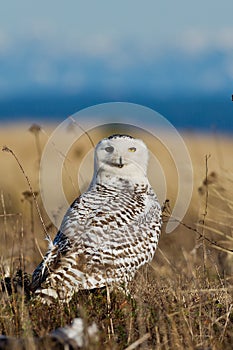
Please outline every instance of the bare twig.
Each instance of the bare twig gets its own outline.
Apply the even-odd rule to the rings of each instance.
[[[208,161],[210,157],[210,155],[206,155],[205,158],[205,180],[204,182],[206,187],[205,196],[205,204],[203,216],[203,225],[204,225],[206,217],[208,212],[207,213],[208,205],[208,199],[209,195],[208,190]]]
[[[6,243],[7,229],[7,214],[6,210],[4,197],[3,192],[2,190],[1,193],[1,202],[3,211],[3,215],[0,215],[1,216],[3,216],[4,220],[4,237]]]
[[[227,326],[230,320],[230,316],[232,308],[233,305],[231,304],[228,311],[226,316],[226,320],[225,322],[223,331],[220,338],[220,341],[223,342]]]
[[[49,235],[47,231],[46,226],[43,220],[35,194],[32,188],[30,181],[21,164],[19,160],[15,154],[13,150],[6,146],[5,145],[2,149],[2,151],[8,152],[12,154],[19,166],[27,182],[32,196],[35,204],[38,215],[42,225],[44,231],[46,236],[46,238],[49,242],[51,241],[51,237]]]
[[[107,299],[107,305],[108,313],[110,324],[110,328],[108,334],[109,332],[109,340],[111,337],[111,333],[114,337],[114,330],[113,321],[111,315],[111,303],[110,292],[109,287],[106,283]]]
[[[220,250],[233,255],[233,249],[229,249],[224,247],[213,240],[203,235],[199,230],[172,216],[170,212],[169,200],[166,200],[166,202],[163,209],[163,216],[166,218],[172,219],[173,221],[178,223],[189,230],[190,230],[198,234],[199,236],[199,238],[203,238],[206,241],[213,246],[213,248]]]
[[[88,138],[93,148],[94,147],[95,149],[95,145],[89,134],[73,117],[68,118],[72,120],[71,121],[81,129],[85,134]]]
[[[5,214],[0,214],[0,217],[9,217],[20,216],[23,214],[19,213],[7,213]]]
[[[205,243],[205,221],[208,213],[207,208],[208,210],[208,200],[209,196],[208,185],[208,161],[210,157],[210,155],[206,155],[205,158],[205,180],[204,182],[206,187],[205,196],[205,203],[203,216],[202,225],[203,223],[202,230],[202,243],[203,261],[203,272],[206,276],[206,269],[207,255]],[[205,279],[208,280],[208,278]]]
[[[232,241],[233,241],[233,237],[226,234],[221,231],[210,226],[205,225],[201,224],[197,224],[197,226],[202,228],[202,227],[207,230],[211,232],[215,233],[228,239]]]
[[[181,221],[177,220],[175,221],[177,221],[183,226],[188,229],[198,234],[201,238],[206,239],[204,240],[208,242],[216,249],[221,250],[225,252],[233,255],[233,250],[231,249],[226,248],[220,245],[214,241],[205,236],[199,231],[197,229],[190,226]]]
[[[136,349],[136,348],[147,340],[151,337],[151,335],[149,332],[143,335],[143,336],[133,343],[126,348],[124,349],[127,350],[132,350]]]

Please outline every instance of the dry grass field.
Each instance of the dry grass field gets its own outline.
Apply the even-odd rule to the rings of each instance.
[[[13,151],[23,168],[24,175],[12,152],[0,151],[0,275],[2,291],[6,289],[5,283],[6,279],[12,287],[12,293],[2,292],[0,296],[0,333],[22,340],[16,343],[11,343],[10,347],[31,349],[42,348],[64,349],[62,345],[54,344],[44,337],[52,330],[70,323],[72,319],[78,316],[83,317],[87,325],[95,321],[99,330],[99,340],[88,346],[88,349],[210,349],[233,349],[233,287],[232,283],[233,241],[233,188],[232,139],[226,136],[189,133],[182,134],[192,159],[194,178],[192,199],[188,210],[180,225],[169,235],[163,230],[156,255],[152,263],[140,270],[130,286],[131,298],[120,291],[113,291],[108,302],[106,291],[80,292],[73,298],[69,305],[54,305],[50,307],[36,303],[30,295],[23,296],[22,289],[27,289],[27,279],[23,280],[23,287],[16,286],[16,272],[22,270],[30,275],[39,262],[47,247],[44,232],[25,175],[27,176],[35,193],[42,217],[49,233],[53,238],[57,230],[51,223],[43,207],[39,186],[39,162],[44,147],[54,127],[48,124],[39,130],[25,124],[15,127],[5,126],[0,128],[0,147],[6,146]],[[91,143],[85,133],[70,149],[64,162],[63,177],[64,190],[69,203],[85,189],[91,177],[92,162]],[[142,138],[151,150],[158,158],[166,175],[167,191],[166,195],[172,209],[178,190],[177,184],[178,178],[175,165],[167,150],[151,136],[138,130],[131,130],[134,136]],[[106,130],[93,130],[89,135],[95,144],[103,137],[117,131],[110,128]],[[155,190],[159,193],[160,187],[152,164],[149,170],[149,178]],[[164,227],[170,214],[169,206],[164,212]],[[79,181],[77,176],[79,169],[82,169]]]

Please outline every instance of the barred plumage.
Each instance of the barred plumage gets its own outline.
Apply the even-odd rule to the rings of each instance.
[[[127,284],[133,277],[136,271],[143,265],[152,260],[157,246],[161,227],[161,209],[156,196],[147,179],[148,150],[142,141],[127,135],[113,135],[100,141],[96,147],[94,175],[89,189],[73,202],[66,214],[61,225],[60,229],[43,260],[33,273],[32,290],[46,302],[50,302],[56,298],[65,301],[69,301],[75,291],[82,289],[92,289],[114,284]]]

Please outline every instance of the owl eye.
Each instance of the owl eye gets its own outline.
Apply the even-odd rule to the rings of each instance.
[[[131,147],[127,149],[129,150],[127,151],[132,152],[136,152],[136,148],[135,147]]]
[[[110,146],[109,146],[105,148],[105,151],[109,153],[112,153],[114,151],[114,147]]]

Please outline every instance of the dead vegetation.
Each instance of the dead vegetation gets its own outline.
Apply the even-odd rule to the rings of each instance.
[[[188,213],[175,231],[170,234],[163,233],[153,262],[139,271],[135,279],[129,286],[130,296],[121,291],[114,290],[110,294],[104,289],[89,292],[81,291],[75,295],[69,305],[56,304],[52,306],[45,306],[35,301],[29,292],[30,274],[38,263],[46,247],[45,235],[54,237],[56,230],[50,222],[42,206],[38,185],[38,165],[44,145],[43,128],[34,125],[30,130],[36,141],[28,137],[20,150],[9,145],[5,150],[11,154],[4,154],[5,165],[2,174],[7,177],[7,171],[14,169],[14,177],[10,174],[8,183],[5,178],[1,181],[0,226],[1,233],[0,258],[0,276],[2,292],[0,298],[0,334],[12,337],[11,342],[0,343],[0,348],[35,349],[53,348],[57,349],[65,347],[46,336],[53,330],[70,323],[75,317],[82,317],[86,325],[90,325],[93,321],[98,325],[99,337],[88,349],[211,349],[231,349],[233,341],[233,311],[232,307],[233,287],[232,271],[233,249],[232,245],[233,209],[232,195],[233,169],[227,166],[230,152],[228,139],[225,148],[211,139],[208,146],[205,136],[198,155],[194,137],[187,140],[194,167],[194,190],[193,197]],[[79,164],[88,149],[92,147],[84,135],[78,148],[74,146],[70,151],[69,161],[65,164],[68,177],[67,189],[71,180],[76,185],[72,172],[70,159]],[[168,186],[168,197],[172,199],[164,208],[164,222],[169,218],[175,190]],[[27,156],[28,162],[24,159],[24,152],[27,147],[33,148]],[[102,136],[90,134],[91,138],[96,143]],[[205,156],[209,151],[213,153],[211,157]],[[19,173],[17,167],[22,167]],[[13,178],[12,189],[10,185]],[[213,150],[217,150],[217,156]]]

